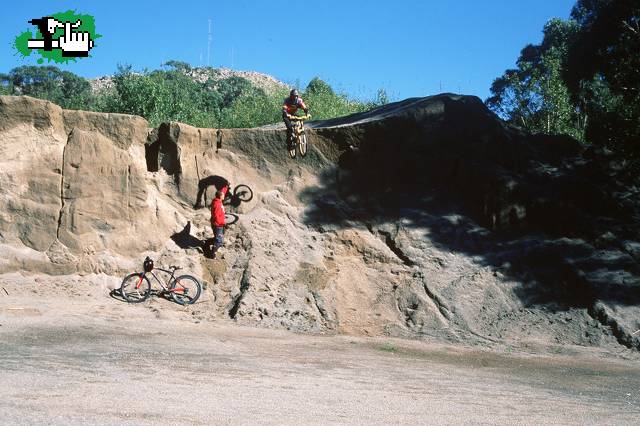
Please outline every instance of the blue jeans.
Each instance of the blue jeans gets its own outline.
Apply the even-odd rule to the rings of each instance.
[[[220,248],[223,244],[224,231],[224,227],[220,227],[214,226],[214,239],[213,250],[214,252]]]

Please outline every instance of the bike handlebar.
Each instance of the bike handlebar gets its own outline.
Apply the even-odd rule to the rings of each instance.
[[[310,114],[306,114],[302,116],[298,116],[292,115],[290,116],[290,120],[297,121],[303,121],[311,118],[311,116]]]
[[[168,268],[174,271],[176,271],[182,269],[182,267],[174,265],[172,265],[168,266]],[[153,261],[148,255],[145,259],[145,261]],[[162,269],[161,267],[155,266],[154,269]]]

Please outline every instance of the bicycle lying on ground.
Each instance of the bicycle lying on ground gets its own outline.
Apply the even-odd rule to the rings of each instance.
[[[151,283],[147,275],[153,276],[163,289],[155,293],[164,296],[170,295],[175,302],[182,305],[192,304],[196,302],[200,296],[202,287],[198,279],[190,275],[182,275],[175,278],[175,272],[183,268],[176,266],[170,266],[169,270],[161,268],[154,268],[153,260],[146,256],[143,266],[143,272],[137,272],[126,276],[122,282],[120,289],[120,293],[125,300],[130,303],[140,303],[146,300],[151,294]],[[154,270],[163,272],[169,276],[168,280],[164,282],[153,272]]]
[[[290,120],[292,123],[293,131],[294,143],[289,150],[289,154],[291,158],[296,158],[296,147],[302,157],[306,156],[307,152],[307,138],[305,132],[304,121],[312,117],[308,114],[301,116],[290,116]]]

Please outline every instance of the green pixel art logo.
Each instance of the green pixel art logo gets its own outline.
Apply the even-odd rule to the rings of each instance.
[[[35,37],[32,31],[25,31],[15,38],[14,49],[23,57],[29,57],[34,51],[41,56],[37,61],[41,65],[45,59],[49,62],[66,63],[85,57],[89,57],[89,51],[95,47],[94,41],[102,36],[96,33],[94,16],[83,14],[79,14],[75,11],[70,10],[65,12],[56,13],[44,17],[31,19],[27,22],[37,27]]]

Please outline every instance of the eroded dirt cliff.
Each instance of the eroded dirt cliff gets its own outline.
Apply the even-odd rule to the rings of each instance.
[[[310,124],[311,149],[307,158],[291,160],[285,151],[283,126],[245,129],[199,129],[179,123],[166,123],[154,130],[140,117],[63,110],[48,102],[25,97],[0,97],[0,272],[68,276],[102,273],[117,281],[150,254],[161,264],[179,264],[205,280],[211,296],[199,307],[212,319],[226,317],[239,323],[308,331],[434,338],[483,344],[504,341],[640,347],[640,297],[637,189],[617,179],[607,157],[568,138],[531,136],[508,126],[488,111],[477,98],[447,94],[398,102],[367,113]],[[226,176],[233,184],[248,183],[256,194],[251,202],[230,209],[241,219],[227,229],[224,258],[208,259],[201,246],[211,235],[208,210],[193,210],[199,180],[215,175]],[[204,195],[210,203],[213,189]]]

